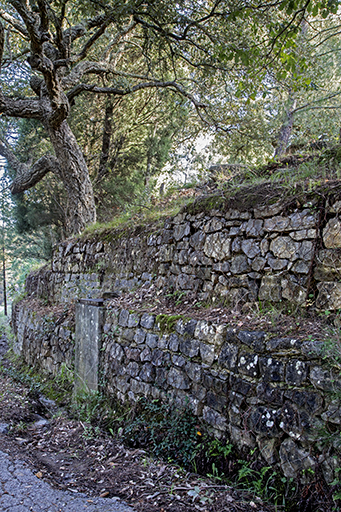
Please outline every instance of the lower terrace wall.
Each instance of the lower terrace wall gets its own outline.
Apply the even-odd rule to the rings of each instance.
[[[207,423],[218,437],[226,437],[242,449],[250,450],[257,447],[265,464],[278,466],[287,478],[295,477],[305,481],[311,471],[321,470],[328,483],[332,482],[340,462],[334,453],[332,431],[338,431],[341,420],[341,413],[338,395],[341,389],[341,379],[321,358],[318,342],[291,337],[275,337],[263,331],[243,331],[201,320],[168,317],[108,308],[105,312],[102,339],[99,351],[99,371],[104,384],[103,392],[120,400],[134,402],[141,396],[191,407],[196,415]],[[17,335],[16,350],[21,352],[27,363],[56,375],[64,362],[70,368],[74,359],[73,314],[50,314],[36,313],[36,305],[25,300],[14,307],[14,325]],[[328,441],[327,446],[323,441],[324,436]],[[168,324],[167,333],[163,330]]]

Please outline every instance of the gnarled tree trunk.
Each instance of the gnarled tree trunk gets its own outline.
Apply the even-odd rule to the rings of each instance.
[[[67,233],[80,233],[86,225],[93,224],[96,220],[96,211],[93,193],[93,189],[88,170],[82,151],[80,149],[75,137],[66,120],[64,120],[58,128],[49,126],[47,127],[54,150],[59,163],[59,177],[63,183],[67,194],[66,217],[66,229]]]

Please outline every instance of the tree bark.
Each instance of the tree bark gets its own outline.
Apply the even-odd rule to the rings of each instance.
[[[92,185],[85,160],[74,135],[66,121],[63,121],[59,127],[47,126],[51,142],[54,148],[59,164],[59,177],[63,183],[67,193],[66,218],[66,230],[68,234],[76,234],[81,233],[85,226],[96,222],[96,211]]]
[[[292,131],[294,118],[294,111],[296,107],[296,100],[291,99],[291,107],[287,110],[285,119],[280,129],[278,139],[278,143],[274,154],[274,158],[280,158],[283,154],[287,148],[290,137]]]
[[[110,147],[112,134],[112,124],[113,108],[113,104],[111,98],[109,98],[106,106],[104,123],[102,143],[102,147],[98,172],[96,181],[100,181],[108,172],[108,164],[110,151]]]

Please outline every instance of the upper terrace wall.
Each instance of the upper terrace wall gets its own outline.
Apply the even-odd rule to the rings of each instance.
[[[280,201],[270,206],[257,207],[248,209],[216,208],[221,198],[212,196],[195,203],[173,218],[167,218],[164,222],[133,229],[119,229],[65,242],[54,250],[51,269],[46,269],[30,276],[27,282],[27,291],[56,301],[65,302],[87,296],[96,297],[105,292],[123,292],[153,281],[157,289],[185,292],[196,301],[223,300],[226,304],[241,305],[247,302],[266,301],[273,303],[288,301],[302,306],[313,302],[317,309],[341,309],[341,201],[325,200],[323,204],[312,201],[298,208],[295,202],[289,207]]]

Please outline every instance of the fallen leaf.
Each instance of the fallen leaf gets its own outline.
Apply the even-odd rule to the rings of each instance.
[[[43,473],[40,471],[39,471],[34,475],[38,478],[41,479],[43,477]]]
[[[107,491],[103,492],[100,494],[100,497],[103,497],[101,498],[106,497],[109,495],[109,492]]]

